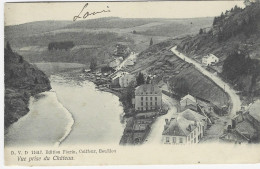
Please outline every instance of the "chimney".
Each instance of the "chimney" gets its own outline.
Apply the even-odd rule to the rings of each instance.
[[[169,124],[169,120],[167,119],[165,119],[166,126],[167,125]]]
[[[233,118],[232,120],[231,123],[232,121],[231,128],[232,129],[234,129],[236,126],[236,122]]]
[[[191,125],[188,125],[187,130],[190,131],[191,131]]]
[[[227,132],[231,132],[231,125],[228,125],[227,130]]]

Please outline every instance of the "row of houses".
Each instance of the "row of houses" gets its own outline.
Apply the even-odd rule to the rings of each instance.
[[[236,115],[231,119],[231,123],[223,133],[220,137],[220,141],[221,140],[225,142],[237,143],[238,144],[245,143],[249,143],[256,142],[260,140],[259,135],[260,137],[260,117],[258,112],[251,112],[243,110],[239,111],[238,111]]]
[[[211,121],[210,120],[204,112],[200,112],[198,111],[198,107],[201,101],[189,94],[180,99],[180,112],[172,117],[169,121],[169,119],[165,119],[165,123],[164,130],[162,134],[162,140],[164,144],[194,144],[199,143],[205,134],[208,125]],[[202,106],[205,107],[209,107],[207,106]]]
[[[130,83],[135,83],[136,81],[135,75],[129,73],[125,71],[118,71],[117,73],[112,76],[111,77],[111,86],[114,87],[119,87],[123,88],[128,87]]]
[[[108,66],[116,70],[120,70],[123,67],[133,66],[136,62],[136,58],[137,54],[135,52],[131,52],[127,59],[123,60],[125,59],[122,57],[116,57],[110,62],[109,62]],[[120,65],[123,63],[123,64],[121,67]]]

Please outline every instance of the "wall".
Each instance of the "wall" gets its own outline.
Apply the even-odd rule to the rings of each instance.
[[[166,144],[186,144],[187,143],[187,139],[186,136],[171,136],[163,135],[163,143]],[[173,143],[173,138],[177,139],[176,140],[176,143]],[[166,138],[169,138],[169,143],[166,142]],[[184,140],[183,141],[183,143],[180,143],[180,139]]]
[[[189,99],[184,99],[186,100],[180,101],[181,107],[181,111],[185,110],[185,107],[188,105],[195,105],[193,106],[197,107],[197,103],[196,103]]]
[[[145,95],[139,95],[135,96],[135,110],[138,110],[139,107],[139,110],[142,110],[143,107],[143,110],[146,110],[146,103],[148,103],[148,110],[155,109],[156,109],[155,102],[157,102],[157,108],[161,108],[162,102],[162,96],[161,94],[157,95],[153,94],[149,94]],[[157,101],[154,99],[157,98]],[[152,96],[152,100],[150,99]],[[151,103],[152,101],[152,105],[151,107]],[[141,99],[142,97],[143,99],[143,100]],[[140,104],[143,103],[143,105]],[[147,98],[148,100],[145,99]]]

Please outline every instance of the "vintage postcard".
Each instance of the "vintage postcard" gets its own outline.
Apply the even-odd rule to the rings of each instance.
[[[156,165],[179,164],[213,164],[260,163],[260,19],[260,0],[246,0],[244,1],[173,1],[127,2],[26,2],[5,3],[4,8],[4,85],[4,160],[6,166],[63,166],[112,165]]]

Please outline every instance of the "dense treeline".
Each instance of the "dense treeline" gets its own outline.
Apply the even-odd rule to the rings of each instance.
[[[235,83],[235,86],[238,87],[239,90],[244,90],[242,91],[249,90],[248,92],[252,92],[250,88],[249,89],[245,89],[245,86],[247,86],[247,85],[243,85],[243,83],[244,82],[238,80],[244,77],[250,77],[251,80],[244,83],[250,84],[251,82],[251,86],[254,86],[257,78],[260,73],[259,61],[254,59],[251,59],[245,51],[242,51],[236,50],[229,55],[224,62],[223,67],[222,75],[233,83]]]
[[[213,22],[213,26],[219,27],[220,31],[218,35],[218,40],[221,41],[226,40],[241,33],[243,33],[247,36],[248,36],[254,33],[258,30],[258,26],[260,19],[260,3],[256,3],[243,9],[236,7],[228,11],[224,14],[222,13],[220,17],[216,17]],[[235,17],[230,17],[232,15]]]
[[[4,125],[5,129],[15,122],[24,115],[29,112],[28,106],[30,97],[42,92],[47,91],[51,89],[50,82],[48,78],[44,73],[34,66],[25,61],[22,56],[13,51],[8,41],[4,50],[4,75],[5,73],[4,80],[5,89],[4,102]]]
[[[62,42],[53,42],[49,43],[48,48],[49,52],[51,50],[63,50],[63,49],[67,50],[74,47],[75,46],[73,42],[71,41],[64,41]]]

